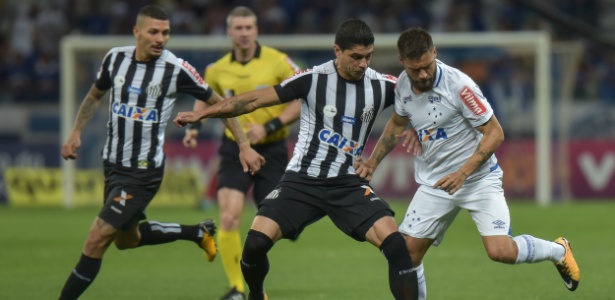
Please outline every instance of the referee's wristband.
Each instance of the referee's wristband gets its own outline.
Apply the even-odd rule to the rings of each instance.
[[[200,130],[202,125],[202,122],[200,121],[196,121],[198,122],[189,123],[188,125],[188,129],[193,129]]]
[[[275,118],[271,120],[263,125],[268,135],[280,129],[284,126],[279,118]]]

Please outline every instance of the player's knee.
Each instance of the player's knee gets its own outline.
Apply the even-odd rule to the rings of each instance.
[[[263,233],[255,230],[250,230],[247,235],[246,241],[245,242],[242,256],[242,260],[249,262],[259,259],[266,255],[268,251],[272,248],[273,244],[273,240]]]
[[[394,232],[387,236],[384,240],[380,246],[380,249],[386,258],[390,263],[396,263],[408,264],[412,265],[412,262],[409,251],[407,249],[405,241],[401,233],[397,232]]]
[[[221,227],[223,230],[230,231],[238,229],[240,224],[240,215],[234,212],[230,211],[225,211],[220,213],[220,221]]]

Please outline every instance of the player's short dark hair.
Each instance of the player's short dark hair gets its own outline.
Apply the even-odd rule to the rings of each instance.
[[[402,32],[398,39],[397,43],[398,53],[401,59],[419,59],[425,52],[433,51],[434,47],[431,35],[425,30],[419,27],[412,27]]]
[[[141,8],[138,14],[139,17],[148,17],[153,19],[165,21],[169,20],[169,16],[167,13],[161,6],[157,5],[148,5]]]
[[[245,6],[238,6],[231,10],[226,20],[228,26],[232,25],[231,24],[231,19],[235,17],[254,17],[255,22],[257,22],[257,17],[253,10]]]
[[[338,29],[336,33],[335,40],[335,44],[340,47],[342,51],[352,48],[357,45],[364,46],[368,46],[373,45],[375,39],[371,29],[366,23],[361,20],[357,19],[350,19],[343,22]]]

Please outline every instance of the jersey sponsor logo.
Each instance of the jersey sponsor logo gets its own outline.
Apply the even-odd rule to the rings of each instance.
[[[356,123],[356,119],[348,116],[342,116],[341,121],[343,123],[354,124]]]
[[[382,75],[384,78],[393,82],[396,83],[398,79],[395,76],[387,74],[382,74]]]
[[[312,71],[312,69],[306,69],[304,70],[300,70],[296,72],[292,75],[290,76],[279,84],[279,85],[283,87],[284,86],[290,81],[296,77],[301,75],[311,73]]]
[[[447,139],[448,137],[444,129],[443,128],[439,128],[437,129],[433,129],[417,130],[417,133],[419,137],[419,140],[423,142],[439,140]]]
[[[428,101],[433,104],[434,102],[441,103],[441,97],[439,96],[428,96]]]
[[[324,143],[334,147],[343,152],[351,155],[356,156],[361,154],[363,150],[363,145],[361,145],[357,142],[346,138],[342,136],[338,133],[332,130],[324,128],[320,131],[318,136],[320,141]]]
[[[374,107],[372,106],[368,107],[364,107],[363,110],[362,114],[360,118],[362,122],[367,123],[368,123],[373,119],[374,113]]]
[[[334,117],[337,113],[337,108],[333,105],[327,105],[323,108],[323,112],[325,116],[330,117]]]
[[[182,60],[182,66],[186,68],[195,78],[198,82],[199,84],[204,85],[204,81],[200,75],[196,70],[191,64],[184,60],[183,62]]]
[[[157,109],[149,109],[140,107],[132,106],[127,105],[123,103],[114,102],[112,105],[112,113],[120,117],[124,118],[147,123],[159,123],[158,114]]]
[[[492,224],[494,224],[494,229],[505,229],[506,222],[503,221],[498,219],[498,220],[493,221]]]
[[[403,95],[402,100],[405,105],[406,103],[411,101],[413,100],[411,95],[407,95],[409,96],[404,96]]]
[[[487,108],[485,106],[472,91],[469,87],[465,86],[461,91],[459,95],[463,102],[472,112],[474,114],[478,116],[485,114],[487,112]]]
[[[142,91],[141,89],[136,87],[130,86],[127,89],[128,93],[138,95],[140,95]]]

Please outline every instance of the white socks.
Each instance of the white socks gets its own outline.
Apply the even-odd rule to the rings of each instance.
[[[419,296],[417,300],[425,300],[427,292],[425,276],[424,275],[424,271],[423,262],[420,262],[422,263],[418,266],[414,268],[417,274],[418,286]]]
[[[553,262],[557,262],[561,260],[565,253],[564,247],[559,244],[552,242],[536,238],[529,235],[521,235],[513,238],[518,247],[518,253],[516,261],[516,264],[525,263],[534,263],[549,260]]]

